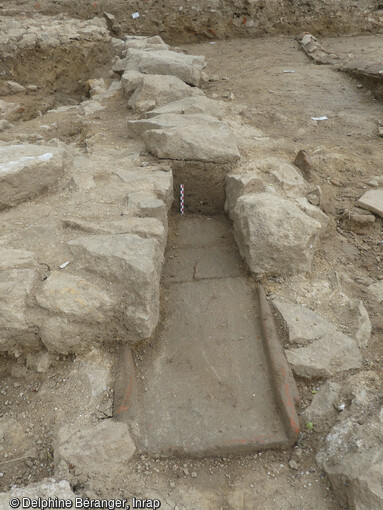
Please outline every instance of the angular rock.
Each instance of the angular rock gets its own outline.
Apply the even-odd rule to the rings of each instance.
[[[159,285],[163,256],[159,242],[155,239],[145,239],[133,234],[122,234],[118,235],[99,235],[81,238],[68,242],[69,246],[75,258],[84,268],[101,276],[116,285],[121,286],[121,298],[125,306],[124,317],[125,326],[131,334],[129,340],[133,342],[150,336],[157,324],[159,316]]]
[[[31,292],[38,273],[37,269],[15,269],[0,272],[0,352],[4,352],[15,353],[26,348],[35,348],[39,346],[38,331],[36,324],[28,312],[28,298]]]
[[[80,230],[87,233],[94,234],[136,234],[141,237],[146,238],[156,238],[160,243],[163,250],[166,244],[166,231],[162,222],[155,218],[124,217],[120,219],[107,222],[95,223],[84,220],[79,220],[75,218],[67,218],[63,221],[63,225],[70,228]]]
[[[357,205],[362,208],[371,211],[378,216],[383,217],[383,188],[378,189],[369,190],[357,201]]]
[[[306,180],[311,181],[312,179],[312,174],[314,170],[314,168],[312,160],[310,156],[306,151],[302,150],[300,150],[297,155],[294,161],[294,164],[302,171],[303,175],[306,179]]]
[[[303,416],[306,422],[311,422],[317,425],[324,422],[328,422],[328,420],[336,416],[337,412],[334,405],[339,395],[341,389],[341,385],[335,382],[327,381],[322,385],[320,387],[318,393],[314,395],[313,399],[309,407],[303,411]]]
[[[125,36],[125,42],[124,44],[127,49],[131,49],[133,48],[137,49],[156,50],[161,50],[159,49],[166,50],[170,48],[163,40],[160,36],[156,35],[156,36],[147,37],[143,36]]]
[[[76,496],[72,491],[69,482],[64,480],[58,481],[52,479],[45,479],[40,482],[19,488],[12,488],[9,492],[0,494],[0,508],[5,509],[11,508],[9,502],[15,498],[22,500],[22,498],[28,498],[35,501],[39,498],[46,501],[50,498],[53,500],[57,499],[64,501],[71,501],[74,506]]]
[[[5,248],[0,245],[0,271],[11,269],[15,269],[26,268],[36,265],[37,261],[36,256],[33,252],[21,250],[11,249]]]
[[[95,285],[88,282],[83,278],[63,272],[55,272],[51,273],[48,279],[44,281],[40,292],[36,295],[36,299],[39,305],[53,313],[75,320],[87,323],[102,322],[111,316],[115,304],[113,300]]]
[[[7,86],[10,93],[14,94],[23,93],[26,91],[25,87],[24,87],[18,83],[13,81],[7,81]]]
[[[81,426],[76,430],[73,426],[65,426],[60,429],[58,433],[54,449],[54,461],[57,467],[60,463],[64,463],[78,474],[90,476],[95,475],[105,475],[107,472],[109,477],[116,473],[131,460],[135,453],[135,446],[130,436],[128,426],[124,423],[118,423],[110,420],[103,420],[95,425]]]
[[[198,86],[201,78],[201,74],[205,63],[205,56],[184,55],[185,54],[167,50],[162,50],[150,51],[131,48],[127,52],[125,60],[126,64],[125,70],[133,70],[150,75],[160,75],[175,76],[189,85]]]
[[[215,128],[220,128],[223,124],[216,118],[201,114],[179,115],[181,114],[168,113],[170,114],[164,114],[144,119],[128,121],[128,130],[136,136],[142,136],[147,131],[155,129],[159,129],[178,128],[202,123]]]
[[[55,316],[45,319],[42,325],[40,333],[41,340],[49,352],[57,354],[68,354],[73,353],[77,354],[88,350],[95,344],[97,340],[102,340],[99,328],[95,328],[90,325],[81,324],[70,321],[66,318]]]
[[[143,78],[145,75],[137,71],[133,70],[129,70],[124,72],[121,78],[121,82],[122,88],[126,96],[130,97],[131,95],[137,88],[141,83]]]
[[[257,194],[247,194],[238,199],[233,213],[235,237],[241,254],[246,261],[252,272],[258,275],[276,275],[297,274],[310,270],[319,232],[321,228],[320,223],[303,213],[297,206],[273,193],[261,193]]]
[[[303,187],[305,183],[303,177],[297,171],[294,166],[284,161],[273,158],[267,158],[263,166],[265,166],[266,161],[269,160],[269,172],[281,183],[283,188],[287,190],[291,189],[295,190]]]
[[[318,207],[313,205],[304,197],[297,197],[296,202],[302,211],[309,216],[321,223],[323,230],[328,226],[330,221],[328,216]]]
[[[46,373],[50,367],[53,361],[52,355],[49,352],[43,351],[36,353],[29,353],[27,356],[27,368],[35,370],[38,373]]]
[[[0,121],[0,133],[4,131],[13,127],[15,126],[8,121],[4,119],[3,119],[1,120]]]
[[[128,194],[126,198],[128,207],[129,214],[136,215],[142,217],[156,218],[160,220],[164,225],[167,225],[167,209],[163,201],[159,199],[154,195],[148,193],[142,192],[134,192]]]
[[[350,312],[355,319],[355,339],[357,343],[360,348],[366,348],[368,345],[371,337],[372,327],[370,319],[368,313],[361,300],[355,299],[351,299],[349,303]]]
[[[342,417],[341,422],[335,425],[326,439],[325,445],[317,455],[316,459],[319,465],[326,473],[333,488],[334,493],[341,507],[362,510],[381,510],[383,506],[383,408],[375,403],[372,405],[354,409],[351,415]]]
[[[335,325],[332,324],[306,307],[296,304],[284,302],[277,300],[273,300],[274,305],[281,315],[288,333],[290,343],[306,345],[327,335],[334,333],[337,329]]]
[[[119,177],[124,182],[130,184],[139,190],[154,191],[158,197],[166,203],[169,208],[173,201],[173,176],[171,171],[151,170],[145,168],[132,169],[118,168],[112,172]]]
[[[329,378],[340,372],[360,368],[363,360],[356,343],[354,340],[340,332],[336,331],[313,342],[311,345],[294,350],[289,350],[285,351],[287,359],[295,374],[307,378]]]
[[[150,118],[158,115],[171,114],[183,114],[187,115],[194,114],[202,114],[219,118],[223,116],[223,111],[221,107],[221,103],[219,102],[203,96],[198,96],[196,97],[190,97],[169,103],[164,106],[155,109],[145,113],[145,118]]]
[[[379,282],[369,285],[367,290],[372,299],[376,300],[379,304],[383,303],[383,281],[379,281]]]
[[[124,49],[125,48],[125,44],[123,40],[118,38],[112,37],[111,39],[111,43],[115,53],[118,55],[121,55],[121,53]]]
[[[4,146],[0,147],[0,210],[6,207],[11,207],[23,201],[33,198],[39,194],[53,186],[63,174],[65,162],[65,151],[62,149],[44,146],[30,145],[20,145]]]
[[[200,89],[191,87],[176,77],[172,76],[148,75],[143,77],[129,101],[128,106],[137,112],[144,112],[187,97],[200,96],[204,96],[204,94]]]
[[[252,172],[249,172],[237,174],[229,174],[226,178],[226,194],[225,211],[228,212],[231,218],[235,206],[239,197],[246,193],[256,192],[260,192],[264,191],[264,187],[262,181],[260,173],[256,171]]]
[[[226,125],[211,117],[200,115],[173,115],[169,114],[155,117],[142,122],[153,121],[170,125],[161,129],[151,129],[143,132],[142,137],[149,152],[161,159],[188,160],[225,164],[237,161],[240,157],[235,135]]]

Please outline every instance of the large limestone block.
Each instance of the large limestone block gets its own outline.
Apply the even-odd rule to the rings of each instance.
[[[142,81],[144,74],[133,70],[128,70],[130,71],[125,71],[121,78],[121,85],[124,92],[127,97],[130,97],[133,92],[135,91]]]
[[[340,332],[336,331],[315,341],[308,346],[293,350],[286,350],[286,357],[295,374],[307,378],[329,378],[340,372],[361,368],[363,360],[358,347],[354,340]]]
[[[158,115],[171,114],[183,114],[187,115],[194,114],[202,114],[220,118],[224,115],[220,102],[208,98],[203,96],[197,96],[195,97],[190,97],[173,102],[145,113],[145,117],[150,118]]]
[[[232,217],[233,211],[239,197],[246,193],[256,192],[260,192],[264,191],[261,175],[258,171],[254,171],[250,172],[245,172],[237,174],[229,174],[226,178],[226,192],[225,211],[229,213],[230,217]]]
[[[148,75],[142,78],[134,93],[129,100],[128,104],[134,111],[142,113],[167,104],[187,97],[200,96],[204,96],[204,93],[199,89],[188,85],[178,78],[174,76]]]
[[[30,145],[27,144],[23,145],[0,146],[0,209],[13,206],[23,201],[33,198],[53,186],[61,176],[64,170],[65,160],[65,152],[63,149],[45,146]]]
[[[166,114],[159,115],[144,119],[128,121],[128,130],[136,136],[141,136],[148,130],[158,129],[179,128],[185,126],[191,126],[201,124],[214,128],[220,128],[224,124],[216,118],[207,115],[201,114],[182,115],[174,113],[168,113]]]
[[[90,234],[128,234],[126,233],[136,234],[141,237],[146,238],[156,238],[160,243],[162,252],[165,249],[167,238],[166,228],[161,221],[155,218],[129,217],[124,217],[114,220],[98,223],[91,222],[84,220],[71,217],[67,218],[62,222],[64,226]]]
[[[131,334],[129,340],[133,342],[150,336],[157,324],[159,316],[159,287],[160,275],[163,259],[163,255],[160,244],[156,239],[145,239],[133,234],[121,234],[119,235],[98,235],[80,238],[69,242],[69,246],[75,258],[85,268],[101,276],[120,288],[122,302],[125,306],[124,315],[124,324]]]
[[[274,300],[273,303],[276,308],[280,313],[288,333],[290,343],[306,345],[336,331],[337,327],[306,307],[296,304]]]
[[[125,40],[124,44],[125,48],[130,49],[135,48],[133,49],[158,50],[166,50],[170,47],[165,43],[161,37],[157,35],[149,37],[143,36],[138,36],[132,35],[134,36],[125,36]]]
[[[124,182],[132,186],[133,189],[139,191],[149,191],[153,190],[159,198],[165,202],[170,209],[170,207],[173,201],[173,175],[171,171],[165,171],[157,169],[151,170],[141,167],[136,169],[126,168],[118,168],[112,172],[119,177]]]
[[[65,426],[60,429],[58,433],[54,448],[54,460],[56,467],[63,463],[75,470],[77,475],[81,474],[89,476],[96,475],[105,475],[106,472],[109,478],[111,478],[120,472],[121,468],[127,464],[132,458],[135,452],[135,445],[129,434],[129,429],[127,424],[119,422],[115,422],[110,420],[103,420],[96,424],[88,425],[79,425],[77,428],[70,425]]]
[[[200,81],[201,75],[205,62],[205,56],[200,56],[188,55],[172,51],[164,50],[159,50],[151,51],[131,48],[127,50],[125,61],[126,61],[126,70],[133,70],[150,75],[162,75],[175,76],[186,83],[194,86],[198,86]]]
[[[231,163],[237,161],[240,157],[235,135],[227,126],[216,119],[202,115],[175,115],[167,114],[149,119],[143,122],[153,121],[158,123],[163,122],[164,126],[169,125],[168,127],[143,131],[142,137],[148,150],[158,158],[164,159],[200,161],[210,163]]]
[[[132,192],[127,195],[126,199],[128,207],[128,213],[134,215],[142,217],[146,217],[155,218],[162,222],[163,225],[167,227],[167,208],[162,200],[156,197],[155,195],[144,192]]]
[[[53,313],[67,317],[67,318],[89,323],[97,322],[101,323],[111,316],[115,304],[113,300],[94,284],[90,283],[83,278],[63,272],[55,272],[51,273],[48,279],[44,281],[41,290],[36,296],[37,301],[39,305]]]
[[[280,197],[273,193],[261,193],[259,194],[247,194],[238,199],[233,213],[235,237],[242,257],[246,259],[248,265],[252,272],[258,275],[268,274],[273,275],[298,274],[310,270],[319,232],[321,228],[321,224],[305,214],[293,203]]]
[[[383,408],[374,404],[370,408],[352,409],[349,416],[344,416],[340,422],[334,426],[326,439],[325,445],[316,457],[318,464],[327,474],[341,508],[345,508],[361,510],[381,510],[383,506]]]
[[[10,503],[11,500],[16,498],[22,501],[24,497],[30,500],[37,501],[39,497],[46,503],[49,499],[54,500],[56,499],[64,501],[72,501],[73,506],[75,503],[75,495],[72,491],[69,482],[64,480],[58,481],[51,479],[43,479],[41,482],[29,485],[25,487],[14,487],[8,492],[0,494],[0,508],[5,510],[11,508]]]
[[[37,269],[18,269],[3,271],[0,272],[0,352],[4,352],[15,353],[25,348],[33,348],[38,347],[39,343],[38,336],[38,329],[28,310],[28,298],[31,293],[33,286],[38,274]]]

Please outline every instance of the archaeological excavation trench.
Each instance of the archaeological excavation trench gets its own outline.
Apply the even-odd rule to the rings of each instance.
[[[257,296],[257,289],[247,274],[235,243],[230,222],[221,214],[211,216],[189,213],[185,215],[173,213],[162,279],[163,299],[163,320],[154,335],[152,347],[133,357],[129,348],[122,349],[117,386],[115,390],[115,416],[130,426],[139,451],[165,457],[183,455],[201,456],[247,453],[268,448],[284,447],[295,442],[300,431],[293,400],[296,388],[272,325],[273,320],[263,295]]]
[[[236,2],[235,13],[230,0],[189,6],[174,2],[162,6],[151,0],[131,5],[76,3],[75,19],[50,13],[73,8],[58,0],[53,7],[43,0],[33,6],[9,0],[0,13],[0,293],[0,508],[8,508],[11,497],[158,498],[165,510],[291,510],[357,508],[361,510],[381,510],[382,421],[381,379],[382,205],[382,68],[376,57],[382,38],[344,37],[321,41],[306,30],[328,22],[321,3],[285,6],[276,2]],[[283,25],[295,35],[220,41],[220,36],[253,35],[260,27],[273,32]],[[367,22],[361,7],[348,22],[377,25],[383,14],[375,4]],[[169,42],[195,40],[197,25],[202,41],[176,48]],[[170,12],[165,22],[153,22],[165,12]],[[185,201],[180,212],[180,187]],[[272,13],[289,17],[276,21]]]

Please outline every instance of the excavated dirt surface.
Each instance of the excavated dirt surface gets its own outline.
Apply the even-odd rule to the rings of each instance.
[[[250,163],[260,157],[279,155],[293,161],[298,150],[304,149],[316,157],[316,181],[322,188],[323,208],[332,220],[332,225],[315,258],[311,277],[338,275],[347,294],[364,300],[373,325],[373,333],[369,347],[362,353],[365,360],[363,370],[374,370],[383,381],[383,322],[379,309],[367,301],[364,281],[367,277],[382,278],[382,220],[377,218],[374,224],[363,228],[350,224],[345,213],[380,174],[383,162],[382,139],[377,137],[378,122],[383,120],[383,105],[375,101],[370,91],[359,87],[354,79],[323,66],[317,66],[308,60],[292,37],[278,37],[264,39],[221,41],[185,46],[187,52],[206,55],[208,61],[207,72],[215,79],[204,86],[207,95],[229,101],[230,93],[234,94],[230,107],[233,114],[241,112],[244,127],[261,129],[270,140],[252,152],[242,149],[243,155]],[[110,480],[100,480],[75,488],[95,497],[150,496],[180,502],[180,507],[205,509],[288,510],[339,510],[326,477],[316,467],[315,455],[328,430],[306,431],[303,424],[303,434],[296,447],[283,451],[271,451],[235,458],[220,458],[204,460],[160,461],[141,456],[134,460],[124,472]],[[81,409],[81,391],[75,391],[78,381],[66,378],[73,363],[72,359],[58,359],[44,376],[28,371],[14,360],[4,357],[0,361],[0,407],[2,416],[12,421],[12,443],[4,447],[0,464],[0,490],[7,490],[14,484],[27,484],[53,474],[52,433],[54,423],[69,417],[73,409]],[[126,128],[125,103],[117,96],[111,109],[99,112],[74,128],[70,114],[61,123],[59,112],[19,124],[0,135],[0,140],[31,139],[37,134],[44,139],[52,138],[52,134],[40,129],[40,125],[58,123],[53,136],[85,149],[98,140],[100,150],[124,148]],[[298,381],[301,394],[301,411],[308,406],[321,381]],[[8,220],[26,223],[29,204],[6,212],[2,219],[6,235]],[[367,36],[369,59],[379,61],[381,36]],[[336,40],[333,50],[346,54],[352,52],[357,39],[343,37]],[[280,279],[265,279],[263,283],[269,294],[286,292]],[[62,215],[61,205],[66,196],[64,190],[53,199],[55,210],[50,216]],[[51,259],[55,263],[64,261],[55,250]],[[108,197],[109,204],[105,204],[105,215],[113,206],[113,197]],[[327,115],[328,121],[316,122],[310,118]],[[293,458],[299,469],[290,469],[288,462]],[[32,108],[35,98],[27,95],[25,100]],[[112,348],[111,360],[118,355]]]

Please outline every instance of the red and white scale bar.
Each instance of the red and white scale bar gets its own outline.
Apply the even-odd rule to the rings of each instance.
[[[182,183],[180,186],[180,213],[183,214],[184,214],[184,186]]]

